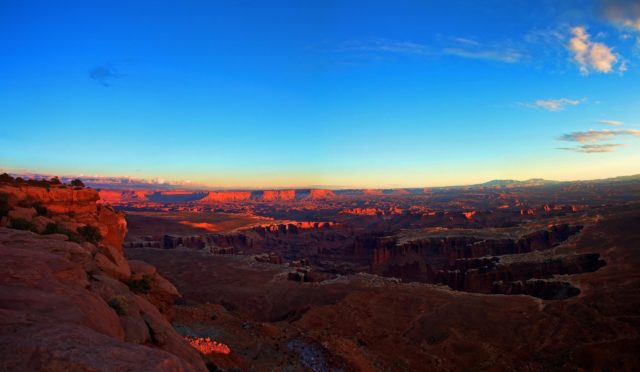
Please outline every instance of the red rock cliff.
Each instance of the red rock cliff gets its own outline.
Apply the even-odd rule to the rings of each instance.
[[[251,199],[251,191],[213,191],[208,193],[208,195],[202,199],[199,200],[199,202],[205,202],[203,203],[212,202],[221,202],[242,201],[246,201]]]
[[[47,216],[35,216],[26,212],[22,217],[36,224],[38,232],[43,232],[49,222],[63,225],[66,229],[74,231],[85,224],[97,227],[100,231],[103,238],[102,243],[117,248],[121,250],[122,243],[127,232],[127,226],[124,213],[116,211],[108,205],[101,205],[97,203],[101,198],[96,190],[88,188],[76,188],[59,186],[50,188],[31,186],[15,186],[1,185],[0,192],[8,195],[11,204],[16,210],[21,208],[18,204],[26,205],[36,203],[45,207],[48,212]]]
[[[92,189],[55,186],[45,187],[0,185],[3,208],[0,224],[0,316],[0,370],[112,370],[207,371],[202,358],[173,328],[167,319],[171,313],[170,306],[179,295],[175,287],[156,272],[155,267],[140,261],[129,261],[124,257],[121,246],[127,230],[124,215],[108,206],[98,204],[98,192]],[[83,230],[88,224],[100,230],[102,239]]]

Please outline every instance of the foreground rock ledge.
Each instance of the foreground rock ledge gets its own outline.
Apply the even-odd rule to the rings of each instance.
[[[95,254],[89,246],[66,241],[61,235],[42,236],[29,232],[0,228],[0,350],[0,370],[72,370],[95,371],[115,370],[128,371],[206,371],[206,367],[197,351],[191,348],[175,331],[162,313],[143,296],[134,293],[124,284],[100,269],[95,261]]]

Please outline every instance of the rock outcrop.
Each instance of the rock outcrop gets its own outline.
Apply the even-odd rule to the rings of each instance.
[[[127,230],[124,215],[105,205],[98,205],[98,192],[87,188],[19,186],[3,185],[0,190],[9,210],[2,223],[15,228],[0,227],[0,370],[70,370],[205,371],[206,367],[200,355],[176,332],[168,321],[171,316],[171,306],[179,294],[172,284],[157,273],[154,267],[141,261],[128,261],[122,253],[122,242]]]

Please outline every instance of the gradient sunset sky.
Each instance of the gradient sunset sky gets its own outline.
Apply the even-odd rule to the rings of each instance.
[[[0,171],[28,171],[65,175],[104,175],[191,182],[221,187],[416,187],[476,183],[498,178],[592,179],[640,173],[640,1],[337,1],[36,1],[6,0],[0,2]]]

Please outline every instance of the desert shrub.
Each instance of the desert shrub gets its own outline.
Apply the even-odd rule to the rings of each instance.
[[[127,299],[123,296],[118,295],[111,298],[107,302],[109,306],[115,310],[118,315],[126,315],[128,312],[128,303]]]
[[[56,176],[52,178],[49,181],[50,184],[58,185],[62,184],[62,183],[58,177]]]
[[[33,203],[32,206],[36,211],[38,216],[49,216],[49,211],[41,202],[37,201]]]
[[[2,193],[0,193],[0,217],[2,217],[7,216],[10,209],[8,200],[9,200],[8,194]]]
[[[68,231],[60,227],[57,223],[51,222],[49,222],[46,226],[43,232],[43,234],[66,234],[69,232]]]
[[[143,276],[143,278],[139,280],[128,280],[127,284],[131,290],[135,293],[140,293],[147,294],[149,293],[151,289],[152,281],[149,277],[145,276]]]
[[[32,201],[27,199],[22,199],[17,202],[17,206],[20,207],[24,208],[28,208],[32,206]]]
[[[37,229],[35,225],[31,222],[25,219],[21,218],[16,218],[18,219],[13,219],[11,222],[11,228],[19,230],[24,230],[28,231],[37,232]]]
[[[63,229],[62,233],[66,235],[69,239],[70,241],[78,243],[83,243],[81,242],[87,241],[81,235],[75,232],[69,230],[65,230]]]
[[[214,362],[209,361],[206,363],[206,367],[209,372],[216,372],[221,370],[213,363]]]
[[[17,205],[20,207],[27,208],[34,208],[36,211],[37,215],[42,216],[49,216],[49,212],[47,208],[39,201],[35,201],[30,199],[24,199],[19,201],[18,201]]]
[[[83,187],[85,186],[82,180],[78,179],[75,179],[70,182],[71,187],[72,186],[77,187]]]
[[[6,173],[2,173],[4,174],[0,174],[0,182],[3,183],[12,183],[14,182],[14,178],[8,174]]]
[[[103,238],[101,234],[99,229],[90,225],[86,225],[78,228],[77,229],[78,234],[86,241],[95,244],[99,243]]]

